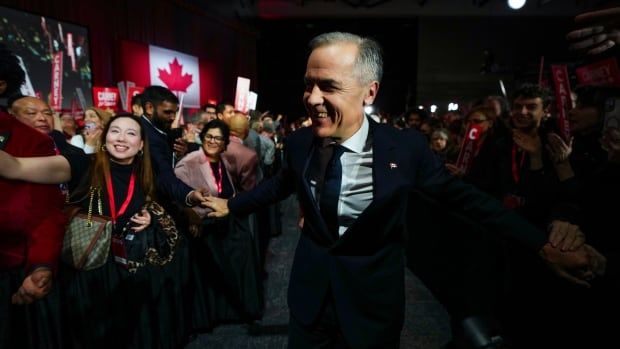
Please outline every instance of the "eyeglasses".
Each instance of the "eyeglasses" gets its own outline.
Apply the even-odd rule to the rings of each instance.
[[[224,140],[222,136],[215,136],[208,134],[206,134],[204,138],[205,141],[208,142],[212,141],[213,142],[220,143]]]

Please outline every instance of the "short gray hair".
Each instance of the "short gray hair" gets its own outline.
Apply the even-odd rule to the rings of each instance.
[[[383,65],[382,50],[379,44],[373,39],[359,36],[351,33],[341,32],[329,32],[314,37],[309,43],[310,52],[320,47],[341,43],[352,43],[357,45],[359,50],[355,63],[355,71],[358,81],[364,84],[374,81],[380,82],[383,74]]]

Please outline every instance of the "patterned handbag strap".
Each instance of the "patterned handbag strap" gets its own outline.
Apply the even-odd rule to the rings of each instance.
[[[89,244],[84,253],[77,264],[77,269],[82,269],[94,247],[99,239],[106,228],[107,222],[101,224],[96,233],[91,240]],[[98,207],[99,215],[102,215],[102,205],[101,201],[100,188],[95,189],[94,187],[91,187],[90,193],[89,208],[87,218],[87,226],[92,228],[92,207],[95,190],[97,190],[98,198]]]

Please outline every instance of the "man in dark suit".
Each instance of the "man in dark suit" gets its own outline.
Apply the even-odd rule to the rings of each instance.
[[[364,116],[363,107],[372,104],[377,94],[382,73],[381,49],[375,41],[346,33],[326,33],[310,41],[310,50],[305,77],[304,102],[313,124],[291,135],[288,139],[286,159],[279,173],[250,192],[241,193],[228,201],[216,198],[207,198],[207,205],[213,209],[212,216],[250,212],[282,199],[295,192],[304,215],[304,222],[291,273],[288,296],[290,311],[289,348],[341,347],[362,348],[398,348],[404,316],[404,260],[403,245],[406,230],[415,234],[415,228],[406,226],[408,196],[414,188],[420,189],[483,224],[492,231],[497,231],[522,243],[540,253],[559,273],[576,282],[584,282],[565,271],[588,266],[588,256],[585,249],[569,254],[552,248],[546,241],[546,236],[513,213],[502,208],[499,202],[448,174],[439,160],[432,153],[423,134],[409,130],[401,131],[375,122]]]
[[[179,100],[171,91],[161,86],[149,86],[142,92],[142,99],[144,114],[142,117],[142,126],[144,127],[149,146],[154,172],[156,176],[157,187],[160,193],[180,204],[185,204],[189,206],[198,204],[202,202],[204,198],[199,190],[195,190],[184,183],[175,176],[174,171],[174,158],[173,151],[168,141],[172,123],[178,110]],[[174,144],[174,150],[177,150],[177,144]]]

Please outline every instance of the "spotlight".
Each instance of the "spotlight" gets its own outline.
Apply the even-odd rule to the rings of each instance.
[[[421,105],[419,105],[418,108],[419,110],[423,110],[425,108]]]
[[[526,0],[508,0],[507,2],[509,7],[512,9],[517,10],[521,9],[525,4],[526,2]]]
[[[435,113],[437,109],[437,106],[435,105],[431,105],[430,108],[431,113]]]

